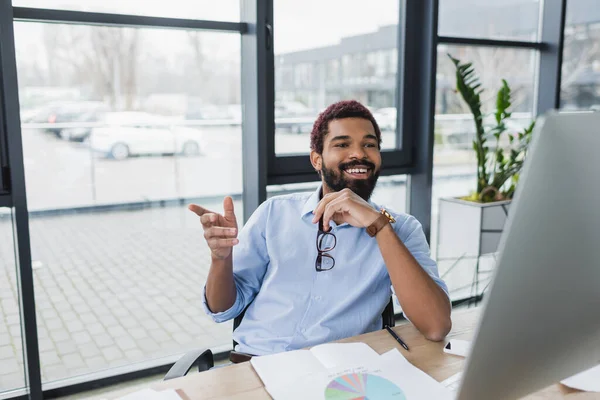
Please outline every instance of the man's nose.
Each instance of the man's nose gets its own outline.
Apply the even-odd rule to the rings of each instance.
[[[353,159],[364,159],[368,158],[367,156],[366,149],[362,146],[358,145],[360,146],[353,146],[350,153],[349,157]]]

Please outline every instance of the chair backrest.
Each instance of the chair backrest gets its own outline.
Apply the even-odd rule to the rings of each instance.
[[[386,326],[395,327],[395,316],[393,304],[393,297],[391,297],[389,302],[385,308],[382,314],[382,329]],[[239,326],[243,318],[248,307],[242,311],[242,313],[235,318],[233,324],[233,332]],[[238,344],[233,340],[233,348]]]

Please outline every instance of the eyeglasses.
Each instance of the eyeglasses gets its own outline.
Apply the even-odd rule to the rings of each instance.
[[[315,264],[316,271],[318,272],[331,270],[335,265],[335,259],[328,253],[335,248],[337,240],[334,234],[330,232],[323,232],[323,222],[322,217],[319,221],[319,227],[316,241],[316,245],[318,253]]]

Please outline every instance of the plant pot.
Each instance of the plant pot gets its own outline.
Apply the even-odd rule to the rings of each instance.
[[[453,198],[441,198],[439,202],[439,214],[436,256],[438,260],[465,258],[478,258],[483,255],[496,252],[508,215],[511,200],[488,203],[479,203]]]

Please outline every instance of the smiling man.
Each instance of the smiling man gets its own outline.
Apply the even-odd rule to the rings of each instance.
[[[211,250],[212,261],[205,288],[204,310],[217,322],[230,320],[246,310],[243,320],[234,333],[237,351],[253,355],[261,355],[301,348],[381,329],[383,311],[394,290],[406,316],[430,340],[441,341],[451,329],[450,313],[451,309],[446,285],[439,277],[436,263],[429,257],[429,248],[420,224],[414,217],[381,207],[369,201],[381,169],[381,132],[370,111],[356,101],[344,101],[331,105],[318,116],[311,134],[311,163],[320,176],[323,184],[314,192],[271,197],[257,209],[239,233],[231,198],[225,197],[223,214],[213,212],[196,205],[190,205],[190,209],[200,216],[205,238]]]

